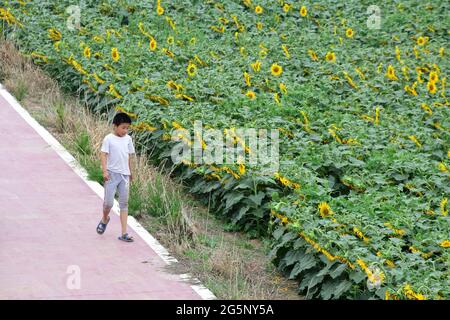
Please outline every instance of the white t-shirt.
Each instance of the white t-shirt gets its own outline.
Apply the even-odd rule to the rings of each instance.
[[[129,155],[135,153],[135,151],[132,139],[127,133],[124,137],[120,137],[110,132],[103,140],[101,151],[108,153],[107,162],[107,169],[113,172],[130,175],[129,165],[128,161]]]

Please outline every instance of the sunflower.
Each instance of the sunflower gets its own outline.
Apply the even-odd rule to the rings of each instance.
[[[313,61],[318,61],[318,59],[317,54],[311,49],[306,50],[308,51],[308,53]]]
[[[167,39],[167,43],[170,45],[172,45],[174,42],[174,37],[173,36],[169,36]]]
[[[51,29],[48,29],[48,33],[50,38],[54,41],[58,41],[61,40],[62,37],[61,32],[60,33],[57,29],[53,28],[49,28]]]
[[[271,65],[271,71],[272,75],[276,76],[280,76],[283,71],[282,67],[275,63]]]
[[[393,66],[391,65],[389,65],[387,71],[386,76],[391,80],[398,80],[397,76],[395,74],[395,70]]]
[[[59,46],[61,41],[56,41],[55,43],[54,41],[54,46],[55,50],[59,52],[60,51]]]
[[[346,31],[346,35],[348,38],[352,38],[354,33],[352,28],[348,28]]]
[[[239,171],[241,175],[245,174],[246,170],[245,165],[242,163],[240,163],[239,166]]]
[[[250,75],[246,72],[244,72],[244,76],[245,82],[247,86],[251,86],[251,82]]]
[[[327,52],[325,59],[326,57],[326,61],[331,62],[335,62],[336,59],[335,54],[334,52]]]
[[[109,93],[110,93],[116,97],[117,99],[121,99],[122,98],[122,94],[121,96],[120,94],[115,88],[113,84],[110,84],[109,89]]]
[[[251,66],[255,72],[259,72],[260,71],[261,63],[258,59],[256,62],[251,64]]]
[[[287,88],[285,84],[284,83],[280,83],[279,86],[280,89],[283,94],[287,94]]]
[[[302,6],[300,10],[300,14],[303,18],[304,17],[307,15],[307,8],[304,6]]]
[[[157,47],[157,45],[156,40],[152,37],[149,44],[149,47],[151,51],[155,51]]]
[[[441,242],[440,245],[441,247],[445,248],[449,248],[450,246],[450,242],[449,240],[445,240]]]
[[[91,54],[90,48],[89,47],[85,47],[84,50],[84,56],[88,58],[90,58]]]
[[[292,6],[291,4],[285,3],[283,6],[283,11],[286,13],[288,13],[290,10]]]
[[[428,91],[432,94],[435,94],[437,90],[436,85],[435,83],[430,81],[430,82],[427,83],[427,87]]]
[[[431,72],[430,73],[429,78],[429,82],[434,82],[434,83],[438,81],[438,77],[437,72],[433,71]]]
[[[256,25],[256,27],[258,30],[262,30],[263,28],[263,24],[260,22],[259,21]]]
[[[94,72],[93,75],[94,79],[100,84],[106,83],[105,82],[105,80],[104,80],[97,75],[98,74]]]
[[[191,102],[195,100],[191,97],[187,95],[178,93],[179,94],[175,94],[175,97],[181,99],[186,100],[184,101],[189,101]]]
[[[419,46],[423,46],[426,42],[426,38],[421,36],[417,38],[417,43]]]
[[[94,41],[98,43],[104,42],[104,40],[101,36],[95,35],[93,38]]]
[[[255,92],[254,92],[250,90],[245,94],[248,98],[253,99],[255,99],[256,95]]]
[[[258,14],[262,14],[263,10],[263,8],[262,7],[258,5],[258,6],[255,7],[255,13]]]
[[[113,61],[118,62],[120,57],[119,53],[117,48],[114,47],[114,49],[113,47],[111,53]]]
[[[187,68],[188,75],[191,77],[192,77],[196,74],[197,68],[196,64],[190,63]]]
[[[167,82],[167,87],[168,87],[172,89],[177,91],[181,91],[183,90],[183,86],[180,84],[175,83],[173,80],[171,80]]]
[[[278,92],[277,92],[273,94],[274,99],[277,104],[280,105],[281,105],[280,96]]]
[[[164,12],[164,8],[158,5],[157,9],[157,13],[158,15],[162,15]]]
[[[322,217],[327,217],[333,214],[333,212],[330,207],[327,203],[328,202],[321,202],[318,207],[319,208],[319,212]]]

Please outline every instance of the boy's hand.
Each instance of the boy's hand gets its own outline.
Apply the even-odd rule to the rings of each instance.
[[[107,171],[104,171],[103,173],[103,177],[105,181],[108,181],[109,179],[109,175]]]

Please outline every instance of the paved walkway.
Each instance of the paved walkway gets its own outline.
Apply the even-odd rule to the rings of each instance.
[[[111,211],[111,220],[105,235],[98,235],[95,230],[101,216],[103,200],[24,119],[0,93],[0,204],[0,299],[201,299],[198,288],[194,289],[191,285],[166,269],[167,264],[148,243],[140,234],[129,228],[129,232],[135,239],[135,243],[125,243],[117,239],[120,232],[119,216]]]

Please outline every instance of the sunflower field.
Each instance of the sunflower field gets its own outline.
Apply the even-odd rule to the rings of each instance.
[[[450,106],[446,92],[449,67],[449,1],[387,0],[374,7],[368,0],[275,1],[265,0],[83,1],[75,7],[72,1],[2,1],[0,17],[3,36],[15,43],[24,55],[29,56],[68,91],[81,93],[89,107],[97,113],[124,111],[134,118],[132,134],[157,163],[168,158],[175,143],[170,134],[173,129],[190,130],[196,120],[208,128],[218,128],[244,146],[235,128],[275,129],[279,131],[279,170],[272,176],[262,175],[260,166],[245,164],[210,165],[185,162],[175,167],[174,172],[190,187],[190,191],[210,200],[215,211],[230,221],[236,229],[272,239],[271,258],[286,276],[299,281],[299,293],[310,299],[450,299],[450,224],[448,199],[450,194]],[[184,137],[190,143],[198,138],[205,150],[208,146],[201,137]]]

